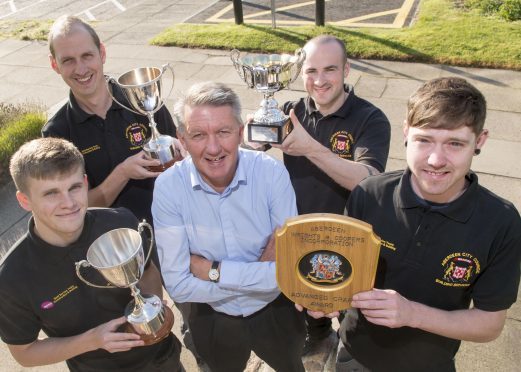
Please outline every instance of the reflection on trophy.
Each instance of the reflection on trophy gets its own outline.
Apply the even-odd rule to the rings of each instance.
[[[260,104],[261,108],[255,112],[253,121],[248,126],[248,141],[252,142],[271,143],[281,144],[292,129],[292,125],[289,116],[285,115],[278,107],[278,103],[274,98],[274,93],[285,88],[297,78],[302,67],[305,57],[305,53],[303,49],[298,49],[294,55],[284,54],[259,55],[240,57],[240,52],[234,48],[231,53],[231,59],[240,77],[248,86],[264,94],[264,98]]]
[[[154,119],[154,114],[164,105],[164,101],[161,90],[161,80],[167,68],[171,71],[174,80],[174,72],[172,68],[169,64],[165,64],[161,68],[151,67],[136,68],[121,75],[117,80],[109,76],[108,81],[114,83],[121,89],[132,108],[126,106],[118,101],[109,89],[109,91],[114,101],[124,108],[134,113],[147,116],[149,120],[149,125],[151,129],[151,138],[144,144],[143,149],[150,157],[160,160],[161,165],[148,168],[152,171],[159,172],[163,171],[180,159],[180,155],[175,148],[172,137],[167,135],[161,135],[157,129],[157,125]],[[174,81],[165,100],[170,94],[173,88]]]
[[[128,323],[123,331],[139,334],[146,345],[157,343],[168,335],[174,323],[174,316],[172,310],[168,307],[163,305],[162,301],[158,296],[142,294],[136,285],[143,275],[145,264],[149,259],[154,243],[153,231],[151,226],[144,221],[138,225],[138,231],[128,228],[120,228],[109,231],[99,237],[92,243],[87,252],[86,259],[76,263],[76,274],[85,284],[98,288],[129,288],[134,298],[126,307],[125,314]],[[97,285],[90,282],[83,277],[80,270],[89,267],[95,268],[112,285]],[[143,242],[141,235],[144,227],[148,228],[151,237],[147,257],[144,259]]]

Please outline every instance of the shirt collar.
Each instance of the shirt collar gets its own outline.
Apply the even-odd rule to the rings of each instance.
[[[466,222],[472,215],[476,206],[476,195],[478,191],[478,177],[474,172],[470,171],[466,176],[466,178],[469,183],[467,190],[455,200],[447,204],[445,207],[433,209],[434,211],[444,215],[447,217],[459,222]],[[400,179],[397,189],[398,197],[395,204],[404,209],[421,208],[426,208],[430,209],[429,205],[422,202],[422,201],[415,193],[411,184],[411,172],[409,168],[407,168]]]
[[[95,114],[90,114],[86,112],[81,108],[74,95],[71,89],[69,92],[69,106],[71,110],[73,119],[75,123],[84,123],[93,117],[98,116]],[[121,89],[111,82],[109,82],[111,92],[114,96],[119,102],[126,103],[127,101]],[[123,108],[119,105],[112,99],[112,104],[109,110],[123,110]]]
[[[28,224],[28,238],[32,241],[32,245],[34,248],[34,254],[38,261],[53,263],[54,262],[59,262],[65,260],[69,256],[75,261],[79,261],[85,258],[86,252],[86,248],[84,245],[91,229],[92,221],[92,216],[88,210],[84,220],[84,226],[79,238],[73,243],[65,247],[59,247],[48,243],[39,237],[34,230],[35,226],[33,217],[30,218]]]

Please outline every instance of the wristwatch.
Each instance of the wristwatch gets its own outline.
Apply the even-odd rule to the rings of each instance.
[[[220,273],[218,269],[220,263],[217,261],[213,261],[211,268],[209,271],[208,276],[211,281],[216,283],[217,282],[218,282],[220,275]]]

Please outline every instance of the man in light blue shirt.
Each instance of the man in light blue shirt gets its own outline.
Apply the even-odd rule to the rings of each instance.
[[[305,336],[303,315],[296,310],[291,302],[280,293],[275,278],[275,249],[272,234],[275,228],[282,225],[286,219],[297,214],[294,192],[286,169],[280,162],[262,153],[239,149],[243,133],[240,104],[237,95],[225,85],[216,83],[202,83],[193,86],[176,106],[179,138],[190,155],[163,173],[156,181],[152,208],[159,256],[166,288],[176,302],[192,302],[189,324],[196,350],[213,371],[243,371],[252,350],[277,371],[305,371],[300,358]]]

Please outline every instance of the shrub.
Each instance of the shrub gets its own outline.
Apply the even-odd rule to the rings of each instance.
[[[505,0],[502,5],[499,12],[500,16],[505,19],[509,21],[512,21],[521,20],[521,0]]]
[[[22,144],[41,135],[41,129],[47,120],[45,112],[42,107],[34,104],[22,105],[0,104],[0,184],[8,178],[8,167],[10,158]]]
[[[521,20],[521,0],[465,0],[464,3],[467,8],[475,9],[479,9],[483,14],[490,15],[494,15],[496,14],[508,21],[512,21]]]

